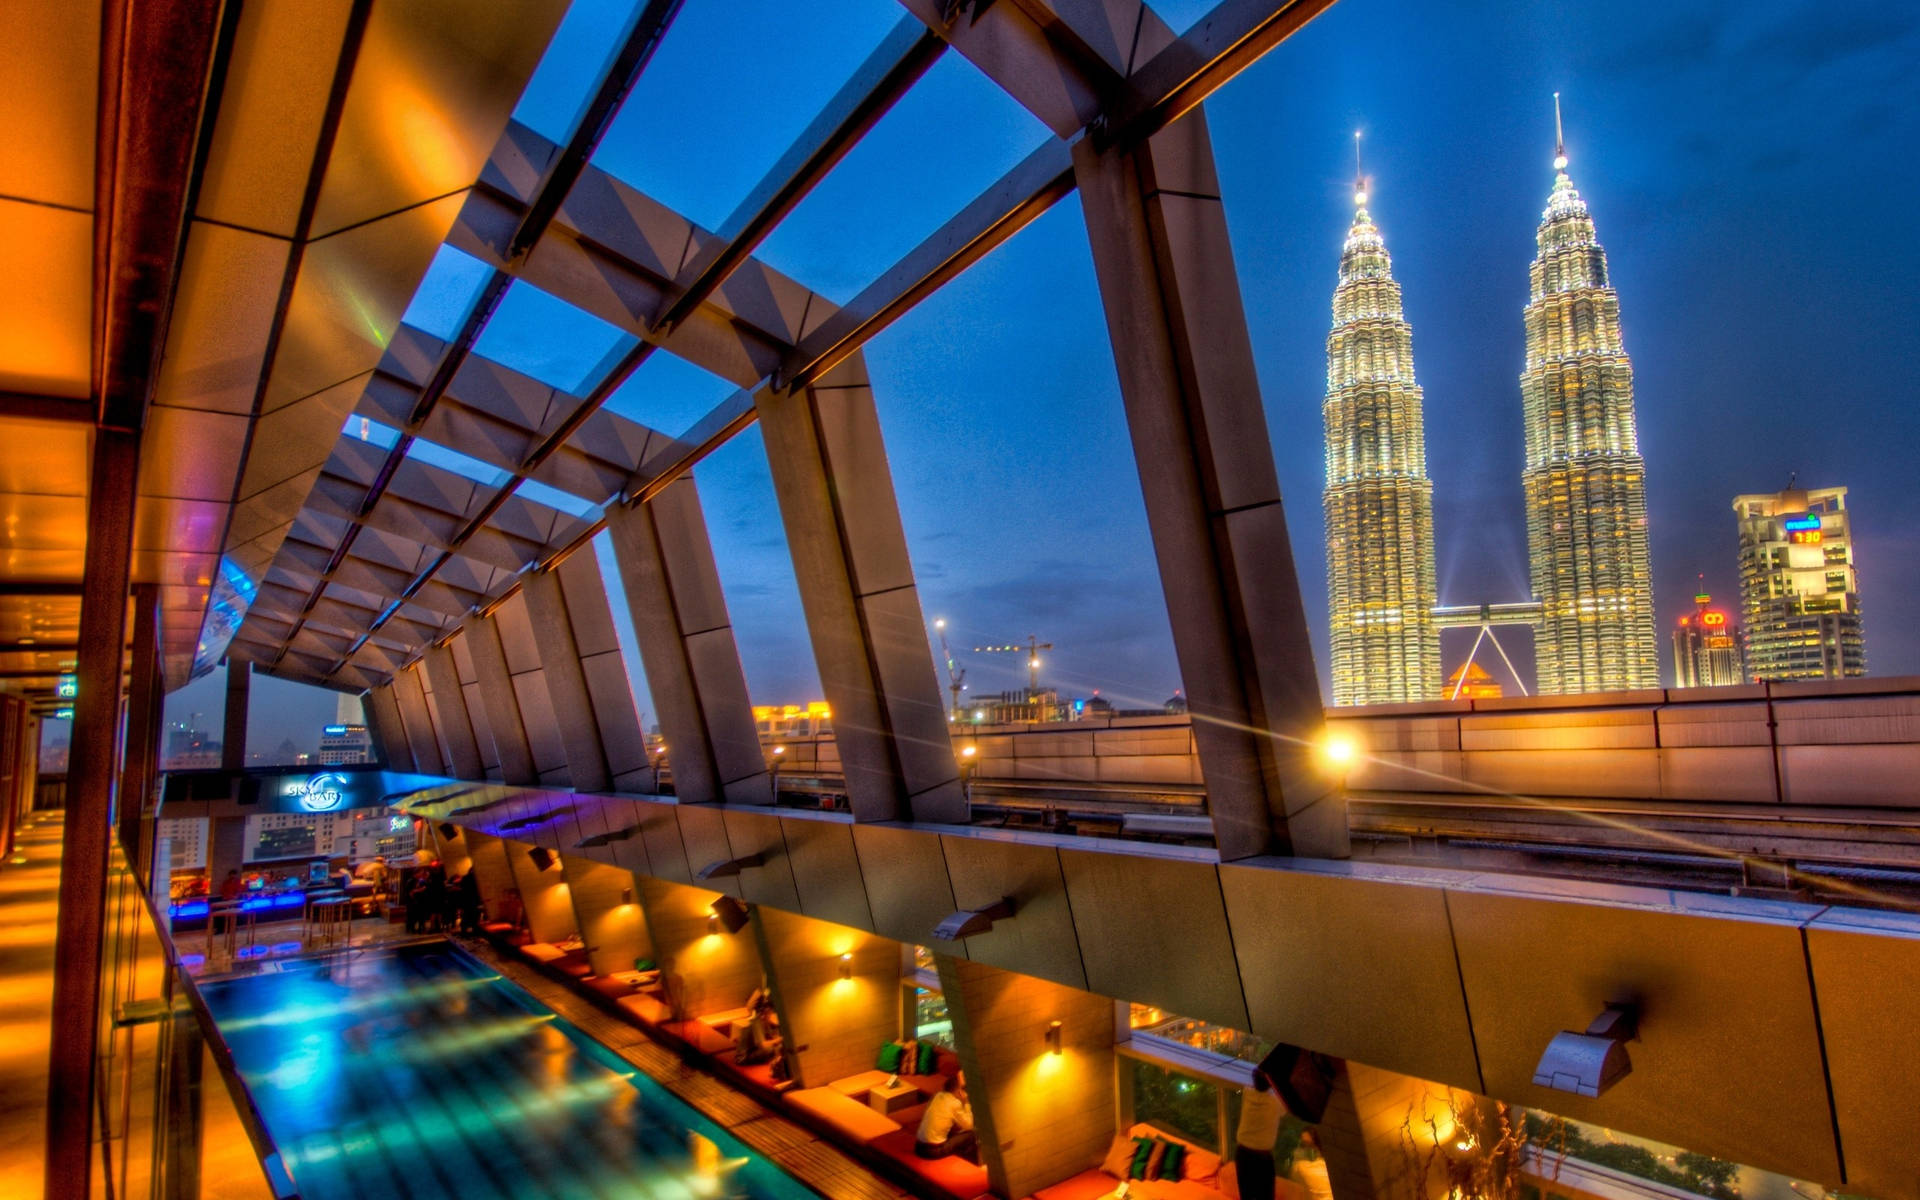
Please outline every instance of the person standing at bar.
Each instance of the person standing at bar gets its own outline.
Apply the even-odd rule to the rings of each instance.
[[[1242,1090],[1242,1106],[1236,1138],[1235,1162],[1239,1196],[1244,1200],[1275,1200],[1275,1168],[1273,1154],[1284,1109],[1271,1081],[1264,1071],[1256,1068],[1252,1074],[1252,1088]]]

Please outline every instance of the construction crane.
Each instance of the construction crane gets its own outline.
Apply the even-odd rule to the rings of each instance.
[[[943,618],[935,618],[934,627],[938,634],[942,657],[948,677],[948,686],[951,696],[950,721],[960,721],[962,712],[961,695],[965,688],[965,669],[957,666],[945,632],[947,621]]]
[[[1040,643],[1031,634],[1024,646],[1017,643],[1002,645],[978,646],[973,649],[977,653],[1017,653],[1024,652],[1028,655],[1029,683],[1028,696],[1030,700],[1037,693],[1038,670],[1041,664],[1038,652],[1042,650],[1050,650],[1054,648],[1052,643]]]

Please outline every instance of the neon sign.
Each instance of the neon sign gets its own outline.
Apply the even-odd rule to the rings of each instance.
[[[1793,531],[1817,530],[1821,528],[1821,521],[1818,515],[1807,513],[1785,518],[1782,523],[1785,530]]]
[[[347,779],[337,772],[322,772],[302,781],[290,782],[283,787],[283,795],[294,797],[303,810],[311,812],[325,812],[338,808],[346,798]]]
[[[1791,544],[1798,545],[1821,545],[1823,541],[1823,533],[1819,528],[1809,529],[1797,529],[1789,531]]]
[[[323,735],[334,736],[344,735],[347,731],[347,726],[343,725],[328,725],[323,728]]]
[[[55,693],[56,697],[62,699],[72,699],[77,697],[77,674],[69,674],[57,675]]]
[[[1711,627],[1725,626],[1727,619],[1726,614],[1718,611],[1708,611],[1703,613],[1701,618],[1703,625]]]

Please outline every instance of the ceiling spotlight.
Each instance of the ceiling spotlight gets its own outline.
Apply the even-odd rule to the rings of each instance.
[[[1013,898],[1004,898],[995,904],[976,910],[965,910],[952,914],[937,925],[933,933],[935,939],[952,941],[966,938],[989,931],[996,921],[1010,918],[1016,909]]]
[[[1582,1034],[1564,1030],[1553,1037],[1536,1067],[1532,1083],[1539,1086],[1586,1097],[1598,1097],[1631,1072],[1632,1066],[1624,1043],[1637,1037],[1637,1006],[1625,1003],[1610,1003]]]

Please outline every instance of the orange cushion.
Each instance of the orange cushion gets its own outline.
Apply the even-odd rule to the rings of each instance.
[[[915,1152],[915,1130],[902,1128],[875,1140],[871,1148],[903,1164],[928,1181],[957,1200],[971,1200],[988,1190],[987,1170],[957,1155],[939,1159],[922,1159]]]
[[[889,1077],[889,1073],[875,1069],[862,1072],[831,1082],[826,1086],[853,1099],[864,1099],[872,1088],[885,1082]]]
[[[526,957],[540,963],[552,963],[564,957],[566,953],[553,944],[538,942],[530,942],[520,947],[521,953]]]
[[[1035,1192],[1032,1200],[1097,1200],[1101,1197],[1110,1196],[1117,1184],[1114,1178],[1100,1170],[1091,1170]],[[1132,1143],[1127,1140],[1126,1144],[1130,1152]]]
[[[667,1022],[672,1015],[666,1004],[651,995],[639,993],[619,997],[615,1003],[622,1009],[646,1023],[657,1025]]]
[[[888,1134],[902,1132],[897,1123],[869,1107],[827,1087],[797,1089],[787,1094],[789,1104],[814,1116],[861,1145],[867,1145]]]
[[[1181,1164],[1181,1179],[1205,1185],[1214,1183],[1217,1179],[1222,1163],[1220,1156],[1210,1151],[1190,1146]]]

